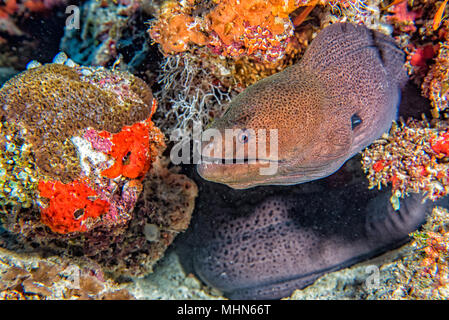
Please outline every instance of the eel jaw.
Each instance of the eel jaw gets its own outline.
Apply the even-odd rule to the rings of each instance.
[[[278,168],[282,164],[282,160],[273,160],[235,159],[222,159],[208,158],[197,165],[197,172],[203,179],[214,182],[225,184],[235,189],[244,189],[256,186],[261,184],[265,184],[264,181],[277,175]],[[261,169],[263,173],[264,168],[268,168],[270,166],[274,169],[272,175],[261,175]]]
[[[294,171],[286,170],[289,166],[288,161],[278,160],[280,161],[270,160],[261,161],[253,160],[253,164],[247,163],[230,163],[226,164],[224,159],[211,159],[207,162],[203,162],[197,165],[197,172],[203,179],[214,182],[224,184],[234,189],[246,189],[263,185],[294,185],[324,178],[334,173],[345,163],[348,158],[342,158],[336,161],[312,168],[298,168]],[[268,175],[261,175],[259,170],[271,162],[277,164],[277,170],[276,174]],[[234,159],[227,159],[230,162]],[[213,160],[215,162],[208,162]]]

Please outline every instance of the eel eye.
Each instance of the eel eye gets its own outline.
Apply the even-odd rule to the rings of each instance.
[[[239,134],[238,137],[238,141],[243,144],[246,144],[249,140],[250,136],[249,132],[245,129],[242,129]]]
[[[362,124],[362,119],[358,116],[359,115],[355,113],[355,114],[352,115],[351,120],[351,126],[352,130],[353,130],[361,124]]]

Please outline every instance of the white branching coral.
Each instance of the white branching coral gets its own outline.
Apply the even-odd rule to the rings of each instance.
[[[202,65],[198,58],[189,53],[178,54],[180,55],[168,56],[163,61],[158,82],[161,86],[161,90],[154,94],[159,102],[159,106],[155,121],[165,132],[172,141],[177,141],[182,138],[190,137],[192,134],[192,129],[200,127],[204,129],[215,117],[219,117],[225,109],[227,104],[231,99],[233,93],[226,90],[221,86],[219,81]]]
[[[342,15],[348,12],[354,13],[356,12],[362,15],[366,15],[378,8],[372,6],[369,0],[331,0],[326,3],[331,7],[332,11]]]

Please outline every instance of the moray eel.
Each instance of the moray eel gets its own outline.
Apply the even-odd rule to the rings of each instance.
[[[312,42],[299,62],[279,73],[255,83],[233,99],[223,116],[212,124],[212,128],[220,132],[223,139],[214,138],[203,144],[202,157],[205,161],[197,165],[198,172],[204,179],[225,184],[236,189],[242,189],[260,185],[288,185],[302,183],[328,176],[337,170],[349,159],[387,131],[396,117],[401,91],[407,80],[406,70],[403,66],[405,57],[392,38],[362,26],[345,23],[336,23],[322,30]],[[226,148],[225,135],[227,129],[233,129],[237,134],[231,138],[233,148]],[[274,172],[268,174],[260,169],[275,166]],[[251,152],[250,146],[257,146],[257,154]],[[270,129],[277,130],[277,147],[276,136],[271,134]],[[266,139],[261,135],[264,129],[266,133]],[[261,141],[266,141],[266,147],[262,146]]]
[[[210,286],[218,289],[227,297],[233,299],[278,299],[291,295],[294,290],[306,287],[324,274],[345,268],[398,247],[409,240],[409,234],[418,228],[430,213],[434,205],[448,205],[448,198],[437,204],[427,201],[422,204],[422,196],[415,194],[401,201],[400,210],[394,211],[389,201],[391,190],[368,190],[368,181],[358,174],[352,184],[343,179],[331,188],[329,184],[336,176],[305,184],[300,184],[286,188],[277,186],[243,190],[235,190],[219,185],[205,182],[199,185],[204,192],[200,193],[194,217],[184,239],[177,246],[184,268],[193,273]]]

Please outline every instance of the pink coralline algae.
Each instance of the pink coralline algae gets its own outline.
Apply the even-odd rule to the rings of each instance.
[[[87,129],[83,136],[88,142],[90,142],[93,148],[98,151],[106,153],[110,152],[110,151],[112,147],[112,142],[108,139],[99,135],[97,131],[91,128]]]

